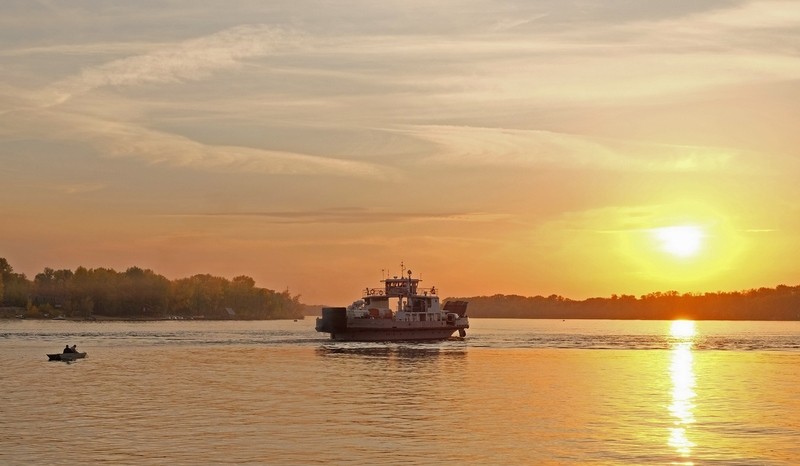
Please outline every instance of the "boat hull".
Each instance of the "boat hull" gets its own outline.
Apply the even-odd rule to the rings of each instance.
[[[332,340],[343,341],[383,341],[438,340],[448,339],[457,331],[462,338],[465,334],[465,329],[469,328],[468,318],[464,317],[449,321],[445,320],[431,321],[400,321],[392,319],[356,318],[347,318],[346,308],[323,308],[322,317],[317,319],[316,328],[317,332],[329,333]]]
[[[61,353],[47,354],[48,360],[53,361],[72,361],[78,359],[85,358],[87,354],[86,352],[82,352],[78,353]]]
[[[343,332],[330,334],[331,339],[337,341],[414,341],[437,340],[444,340],[450,338],[459,329],[451,327],[450,328],[430,329],[366,329],[353,331],[347,330]]]

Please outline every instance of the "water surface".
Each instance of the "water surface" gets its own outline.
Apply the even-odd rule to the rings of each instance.
[[[313,331],[313,321],[223,322],[172,321],[145,322],[0,321],[0,394],[0,464],[347,464],[351,465],[498,464],[795,464],[800,455],[800,397],[796,396],[800,373],[800,323],[790,322],[698,322],[687,331],[664,321],[589,321],[474,319],[467,338],[433,343],[334,343]],[[89,357],[70,364],[46,361],[45,353],[57,351],[66,344],[77,344]]]

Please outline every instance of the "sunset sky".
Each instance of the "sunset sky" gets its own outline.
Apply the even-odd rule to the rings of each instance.
[[[729,291],[800,282],[800,1],[690,0],[655,2],[628,0],[305,1],[60,1],[4,0],[0,11],[0,256],[30,278],[45,268],[108,267],[120,270],[136,265],[176,279],[203,272],[226,277],[249,274],[259,286],[299,294],[304,303],[346,305],[382,278],[382,269],[399,275],[401,261],[446,296],[559,294],[572,299],[673,290],[681,292]]]

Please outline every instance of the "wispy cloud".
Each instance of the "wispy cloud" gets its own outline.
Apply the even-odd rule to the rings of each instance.
[[[391,211],[378,209],[352,208],[347,207],[315,210],[282,211],[216,212],[181,214],[172,214],[167,216],[186,217],[214,217],[221,218],[228,217],[232,218],[253,217],[270,223],[291,224],[324,223],[358,224],[371,223],[400,223],[430,221],[485,222],[492,222],[505,217],[504,215],[478,212],[453,212]]]
[[[62,103],[73,96],[104,86],[129,86],[153,83],[166,83],[202,79],[215,71],[237,67],[245,59],[263,56],[273,52],[282,46],[298,42],[299,33],[262,25],[244,25],[221,31],[211,35],[189,40],[172,45],[156,44],[155,49],[151,52],[115,60],[96,66],[84,68],[80,74],[68,78],[54,84],[44,91],[45,95],[55,97],[53,103]]]
[[[438,147],[429,158],[429,162],[465,165],[576,168],[646,171],[704,171],[725,168],[739,154],[717,148],[667,145],[602,139],[548,131],[452,126],[419,126],[406,129],[408,133],[434,144]]]
[[[730,8],[720,9],[702,14],[694,15],[693,20],[698,24],[723,26],[728,28],[740,30],[744,29],[765,31],[769,29],[794,28],[800,26],[800,4],[793,0],[755,0],[741,3]]]
[[[181,135],[144,127],[134,122],[114,121],[103,118],[65,112],[55,109],[41,109],[34,111],[20,112],[12,118],[8,114],[2,117],[5,132],[18,138],[45,137],[41,132],[46,131],[46,137],[54,141],[71,141],[86,145],[95,153],[102,157],[122,157],[138,159],[148,164],[180,167],[217,173],[245,173],[279,175],[322,175],[356,177],[365,177],[383,173],[381,166],[367,162],[293,152],[232,145],[217,145],[202,143]],[[394,175],[387,175],[388,180]]]
[[[300,33],[261,25],[250,25],[231,28],[208,36],[169,45],[153,44],[154,51],[111,61],[100,65],[84,68],[81,73],[58,82],[38,92],[16,97],[8,85],[4,90],[8,101],[18,109],[17,116],[5,131],[11,135],[16,127],[19,135],[46,130],[49,136],[88,143],[102,156],[138,158],[152,164],[164,164],[217,172],[242,172],[272,174],[304,174],[366,177],[380,172],[378,166],[369,163],[281,150],[273,150],[232,145],[214,145],[201,143],[185,136],[143,126],[129,112],[131,105],[121,97],[107,94],[101,98],[99,111],[87,107],[94,99],[68,106],[59,106],[74,97],[102,87],[126,87],[200,80],[217,71],[235,68],[248,58],[267,56],[283,46],[299,43]],[[47,129],[41,126],[43,121],[48,121]],[[9,114],[10,109],[0,114]]]
[[[309,175],[321,174],[360,177],[380,173],[380,167],[370,163],[296,153],[237,146],[204,144],[179,135],[149,129],[131,124],[85,119],[86,124],[76,124],[74,120],[69,123],[74,134],[65,134],[64,137],[81,138],[93,145],[100,154],[112,157],[133,157],[142,159],[152,164],[164,164],[218,172],[240,172],[274,174]]]
[[[86,183],[75,183],[56,185],[50,187],[50,189],[70,195],[75,194],[94,192],[102,190],[106,188],[106,184],[98,182],[90,182]]]
[[[113,42],[63,44],[58,44],[0,49],[0,57],[17,58],[36,56],[73,56],[77,57],[105,55],[142,55],[147,53],[152,50],[164,47],[174,47],[175,44],[147,42],[139,41],[141,42]]]

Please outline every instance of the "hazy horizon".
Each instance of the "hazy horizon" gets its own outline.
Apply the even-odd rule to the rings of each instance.
[[[800,134],[797,130],[800,88],[800,3],[787,1],[609,2],[504,1],[436,2],[237,2],[220,6],[180,0],[163,4],[86,1],[70,3],[5,1],[0,31],[0,194],[3,198],[0,256],[30,278],[44,268],[145,268],[173,279],[199,274],[254,277],[257,286],[300,294],[304,303],[347,304],[387,274],[400,275],[400,262],[446,296],[558,294],[573,299],[674,290],[681,293],[731,291],[798,283],[800,265],[792,253],[800,249]]]

